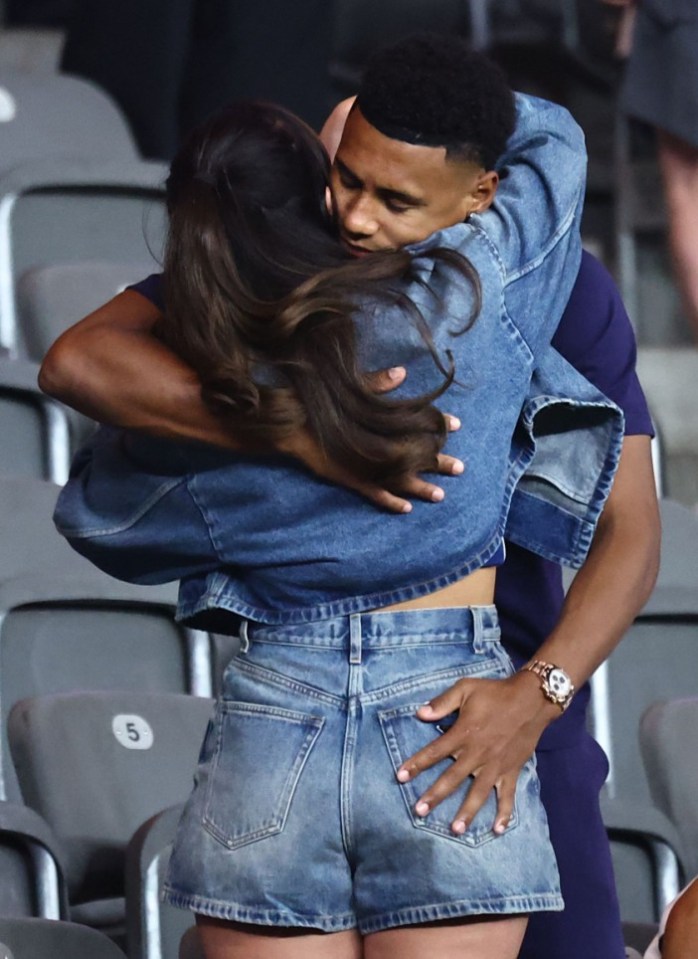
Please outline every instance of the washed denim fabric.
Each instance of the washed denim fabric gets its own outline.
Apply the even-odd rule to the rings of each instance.
[[[447,495],[444,504],[416,502],[410,516],[385,514],[354,493],[320,480],[288,457],[241,457],[210,448],[103,430],[78,455],[56,509],[56,525],[77,550],[114,576],[143,584],[181,579],[179,617],[201,627],[231,632],[230,614],[268,623],[298,623],[367,610],[428,594],[478,569],[493,556],[504,536],[555,561],[582,564],[617,465],[623,434],[623,414],[553,350],[550,343],[577,275],[580,261],[579,219],[584,189],[585,158],[582,133],[564,109],[534,98],[518,97],[516,129],[502,162],[502,181],[493,208],[415,245],[422,283],[413,283],[406,291],[422,309],[437,351],[444,359],[453,354],[457,379],[439,400],[438,407],[461,418],[463,429],[450,435],[445,450],[466,462],[463,477],[439,477]],[[361,356],[367,370],[405,364],[408,378],[395,395],[412,396],[437,387],[443,379],[417,328],[398,310],[379,310],[367,303],[356,320]],[[429,254],[437,246],[455,248],[468,257],[480,276],[483,304],[473,328],[459,335],[473,307],[473,287]]]
[[[241,651],[226,669],[222,694],[203,744],[193,792],[180,822],[167,878],[166,898],[174,905],[219,918],[275,926],[305,926],[334,931],[356,927],[364,934],[399,925],[470,915],[500,915],[562,909],[557,871],[533,760],[527,761],[518,779],[513,817],[503,836],[492,832],[497,807],[494,790],[463,836],[449,829],[469,784],[465,784],[426,817],[418,818],[413,809],[422,791],[450,765],[449,758],[404,786],[395,777],[402,762],[444,732],[452,717],[430,724],[415,717],[418,706],[462,677],[504,678],[513,668],[501,645],[494,606],[472,608],[351,615],[299,626],[263,626],[244,622]]]

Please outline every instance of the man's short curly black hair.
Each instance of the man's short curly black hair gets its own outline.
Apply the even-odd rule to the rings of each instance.
[[[458,37],[434,34],[419,34],[411,36],[377,52],[368,63],[360,87],[357,104],[366,120],[387,136],[412,143],[446,147],[448,156],[456,156],[491,169],[502,152],[514,126],[515,110],[513,93],[499,67],[482,54],[473,51]]]

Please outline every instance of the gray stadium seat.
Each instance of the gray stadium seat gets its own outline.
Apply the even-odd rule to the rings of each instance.
[[[618,111],[616,119],[614,170],[615,227],[616,235],[616,258],[620,291],[629,314],[637,324],[640,313],[640,293],[639,238],[643,236],[662,234],[666,231],[666,213],[662,189],[657,188],[660,182],[660,175],[654,149],[649,150],[643,140],[636,135],[637,123]]]
[[[125,959],[123,952],[109,939],[95,930],[74,923],[39,919],[9,919],[0,919],[0,959]]]
[[[163,185],[167,170],[163,164],[137,161],[68,160],[58,159],[24,163],[0,175],[0,345],[13,355],[23,353],[24,347],[18,321],[17,282],[28,270],[52,264],[79,262],[139,262],[158,270],[165,228]]]
[[[18,27],[7,27],[6,21],[0,34],[0,61],[5,72],[16,71],[49,77],[57,74],[64,37],[63,31],[56,28]],[[7,4],[3,4],[0,9],[4,9]]]
[[[653,802],[674,824],[681,839],[681,849],[687,864],[689,876],[698,874],[698,697],[654,703],[643,716],[640,728],[641,749]]]
[[[184,802],[191,790],[193,774],[208,720],[212,714],[213,700],[181,695],[156,694],[149,692],[78,692],[70,694],[27,698],[15,704],[9,716],[8,731],[12,755],[24,801],[46,820],[64,849],[63,861],[73,916],[100,925],[98,901],[124,896],[124,856],[129,840],[143,822],[173,802]],[[108,913],[111,918],[114,905],[108,901]],[[75,908],[88,903],[83,911]]]
[[[4,718],[15,700],[28,696],[73,690],[122,688],[212,695],[211,640],[207,634],[178,627],[173,620],[177,586],[140,587],[124,584],[104,574],[71,549],[55,529],[51,519],[59,488],[53,484],[30,479],[0,477],[0,719],[4,743]],[[0,749],[0,798],[18,798],[17,786],[5,747]]]
[[[177,948],[183,936],[195,923],[191,911],[176,908],[160,901],[163,883],[182,806],[178,805],[162,811],[144,823],[132,837],[126,853],[126,903],[128,951],[130,959],[166,959],[177,955]],[[190,948],[198,959],[198,943],[194,942]]]
[[[58,844],[47,823],[33,810],[21,805],[0,800],[0,917],[37,917],[51,919],[65,919],[68,915],[67,892],[61,864]]]
[[[635,802],[650,803],[650,792],[640,753],[638,736],[641,715],[653,703],[659,700],[698,695],[698,519],[692,511],[665,499],[661,504],[662,530],[662,548],[659,578],[654,592],[620,644],[592,679],[592,705],[589,729],[609,755],[610,769],[606,790],[611,797],[628,798]]]
[[[8,68],[5,58],[0,73],[0,135],[2,139],[2,151],[0,155],[0,173],[25,161],[65,157],[91,157],[105,159],[138,159],[138,152],[128,124],[113,100],[97,86],[83,79],[59,74]]]
[[[667,495],[683,503],[692,504],[698,503],[698,391],[695,386],[698,379],[698,347],[691,345],[678,346],[648,346],[638,349],[638,373],[652,411],[652,415],[661,431],[663,451],[665,488]]]
[[[77,417],[60,404],[42,393],[37,386],[38,366],[25,360],[0,358],[0,473],[4,475],[18,475],[50,480],[60,484],[66,482],[70,461],[72,436],[77,427]]]
[[[55,339],[67,328],[111,299],[128,285],[145,278],[153,269],[152,261],[143,263],[131,262],[119,263],[92,261],[63,263],[31,268],[20,277],[17,284],[18,318],[22,333],[22,341],[28,355],[39,363]]]
[[[679,851],[680,839],[677,831],[667,817],[654,807],[629,800],[612,800],[602,795],[601,807],[604,823],[609,837],[622,919],[627,922],[658,923],[665,906],[680,892],[686,875],[685,866]]]
[[[626,959],[641,959],[645,951],[655,937],[659,927],[657,923],[623,922],[623,935],[626,946]]]
[[[0,582],[0,719],[4,720],[15,701],[31,696],[79,690],[121,690],[209,694],[211,689],[210,641],[207,634],[181,628],[173,622],[173,592],[171,587],[134,587],[98,573],[62,575],[43,569]],[[0,798],[17,799],[17,787],[5,747],[0,752]]]
[[[56,530],[52,522],[52,516],[60,487],[53,483],[19,476],[0,476],[0,582],[45,568],[49,574],[60,571],[64,574],[73,571],[80,575],[93,571],[91,565],[74,551]]]

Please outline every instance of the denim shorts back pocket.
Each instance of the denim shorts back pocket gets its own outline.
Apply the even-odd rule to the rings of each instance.
[[[433,782],[445,771],[453,760],[447,759],[440,761],[414,779],[399,785],[412,826],[422,829],[471,847],[476,847],[496,837],[493,828],[496,818],[497,804],[496,793],[492,791],[464,834],[458,835],[452,831],[451,826],[473,781],[471,776],[458,788],[425,817],[417,816],[415,806],[420,797]],[[417,718],[416,711],[422,703],[419,702],[380,712],[378,716],[395,773],[405,761],[435,740],[445,728],[446,719],[440,723],[428,723]],[[506,831],[508,833],[520,823],[516,802]]]
[[[221,701],[217,718],[217,739],[212,757],[203,813],[203,825],[211,835],[231,850],[280,833],[283,829],[305,764],[324,724],[324,718],[277,707],[249,703]]]

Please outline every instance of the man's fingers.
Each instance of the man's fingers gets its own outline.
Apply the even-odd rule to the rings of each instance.
[[[412,511],[412,504],[407,500],[399,496],[395,495],[384,489],[374,486],[363,484],[348,483],[349,486],[379,507],[393,513],[406,514]]]
[[[457,417],[450,414],[443,414],[444,419],[446,428],[448,432],[453,432],[458,431],[461,427],[461,421]]]
[[[472,775],[472,771],[463,760],[456,760],[448,768],[417,801],[414,808],[418,816],[427,817],[441,802],[454,792]],[[487,797],[486,793],[482,801],[483,803]],[[461,811],[459,809],[458,820]]]
[[[403,367],[395,367],[368,374],[366,376],[368,387],[377,393],[388,392],[400,386],[406,376],[406,369]]]
[[[493,830],[496,835],[502,835],[506,830],[513,814],[517,781],[516,777],[504,776],[499,779],[495,785],[497,796],[497,812],[493,826]]]
[[[417,477],[413,477],[404,481],[402,491],[405,496],[416,498],[431,502],[439,502],[443,501],[445,494],[442,488],[434,484],[425,481]]]
[[[441,474],[450,475],[458,475],[464,473],[464,465],[462,461],[454,457],[443,454],[438,454],[437,459],[437,472]]]
[[[482,770],[473,775],[472,783],[466,797],[452,823],[451,828],[454,833],[460,835],[464,834],[473,820],[477,813],[487,800],[494,786],[492,780]]]

